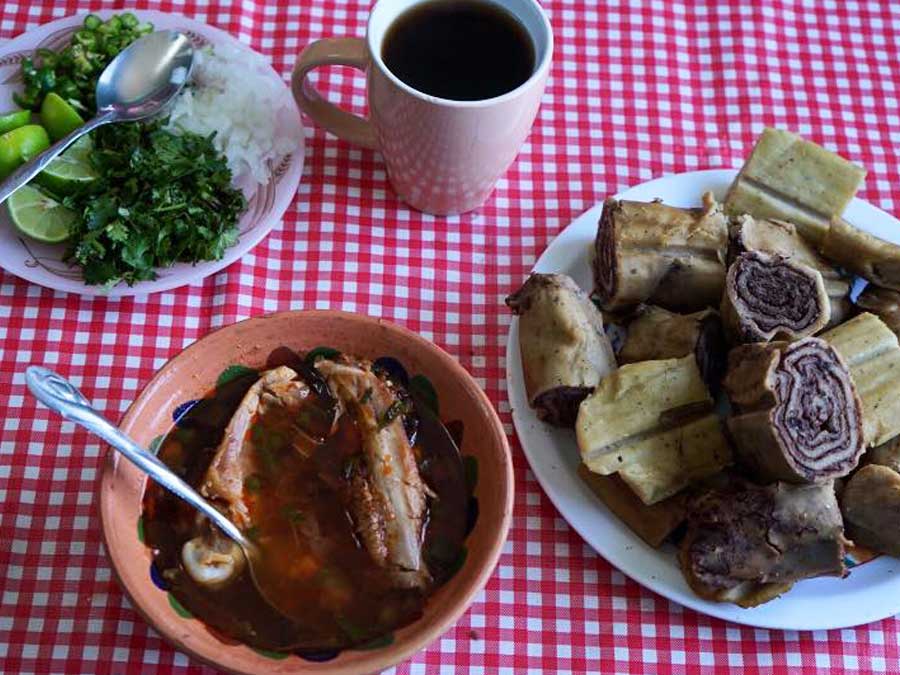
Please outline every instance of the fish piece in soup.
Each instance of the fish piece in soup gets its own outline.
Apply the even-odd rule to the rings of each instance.
[[[296,371],[283,366],[262,373],[261,378],[250,387],[227,426],[222,441],[202,483],[201,491],[203,495],[225,506],[226,515],[240,528],[245,529],[251,526],[249,510],[244,498],[245,486],[258,472],[259,454],[251,451],[253,441],[249,432],[258,416],[273,407],[299,408],[311,398],[311,391],[307,385],[297,379]],[[302,452],[307,440],[301,433],[294,438],[295,447]]]
[[[222,440],[204,478],[201,489],[203,495],[212,499],[238,527],[246,530],[252,527],[250,512],[244,496],[247,485],[252,482],[257,474],[258,455],[251,451],[252,443],[250,431],[255,419],[274,408],[298,409],[309,401],[310,388],[297,379],[295,371],[284,366],[264,372],[247,391],[227,426]],[[213,588],[222,586],[236,578],[244,568],[245,559],[239,547],[210,526],[207,531],[187,541],[182,547],[181,558],[185,569],[195,582],[204,587]],[[308,446],[315,442],[306,435],[298,432],[294,442],[299,451],[308,452]]]
[[[429,585],[430,576],[422,557],[422,533],[429,491],[420,476],[415,459],[403,422],[406,405],[387,382],[376,375],[368,362],[320,360],[316,364],[339,402],[342,412],[353,419],[362,439],[361,452],[345,462],[343,494],[357,533],[371,558],[380,567],[388,571],[394,583],[399,587],[420,588]]]

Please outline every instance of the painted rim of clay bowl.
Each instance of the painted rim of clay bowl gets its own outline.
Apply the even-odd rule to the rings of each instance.
[[[460,571],[426,601],[423,618],[395,632],[392,644],[371,650],[346,650],[330,661],[318,663],[293,655],[277,659],[242,644],[222,641],[199,620],[178,614],[184,610],[150,580],[151,551],[140,539],[138,524],[146,475],[110,448],[100,479],[99,496],[103,540],[117,578],[136,610],[174,646],[206,663],[236,673],[362,673],[379,671],[403,661],[433,642],[458,621],[492,574],[508,534],[513,506],[514,484],[511,455],[504,429],[489,399],[465,369],[445,351],[410,330],[384,320],[339,311],[313,310],[285,312],[252,318],[215,330],[170,359],[155,375],[126,412],[119,426],[145,447],[171,427],[173,410],[184,401],[201,398],[213,387],[219,374],[231,365],[261,367],[270,351],[282,345],[303,351],[324,345],[364,357],[393,356],[412,374],[423,374],[431,380],[440,398],[442,420],[464,420],[462,453],[477,458],[479,478],[475,493],[479,507],[479,518],[465,543],[469,552]]]

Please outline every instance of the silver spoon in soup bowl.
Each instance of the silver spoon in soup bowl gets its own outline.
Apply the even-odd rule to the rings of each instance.
[[[241,548],[253,584],[267,604],[288,622],[287,626],[304,626],[308,624],[307,612],[298,609],[295,603],[283,601],[284,585],[268,585],[266,580],[273,578],[267,567],[268,555],[222,513],[175,473],[154,454],[142,447],[93,408],[85,396],[70,382],[57,373],[40,366],[28,366],[25,375],[26,384],[33,395],[43,404],[63,417],[82,426],[100,437],[161,486],[183,500],[205,516],[226,536]],[[266,648],[280,650],[291,650],[310,647],[291,630],[287,629],[271,637],[272,641]]]
[[[103,439],[156,482],[202,513],[229,538],[239,545],[249,561],[258,558],[259,552],[255,544],[221,512],[211,504],[152,453],[138,444],[95,410],[87,399],[72,383],[49,369],[38,366],[29,366],[25,374],[26,384],[33,395],[42,403],[65,418],[82,426]]]
[[[286,619],[292,622],[302,621],[303,616],[292,616],[279,601],[278,593],[274,588],[269,590],[264,580],[269,577],[264,573],[266,557],[260,548],[224,515],[152,453],[138,444],[95,410],[87,399],[72,383],[49,369],[38,366],[29,366],[25,374],[26,384],[33,395],[47,407],[99,436],[160,485],[186,502],[207,517],[218,529],[239,546],[243,553],[254,585],[269,605]],[[285,634],[283,644],[269,646],[269,648],[289,649],[298,647],[292,634]]]
[[[138,39],[117,55],[101,74],[96,85],[96,116],[20,167],[0,184],[0,203],[46,168],[48,164],[82,136],[102,125],[111,123],[135,121],[150,117],[162,111],[179,93],[188,79],[193,65],[193,49],[186,35],[173,31],[157,31]]]

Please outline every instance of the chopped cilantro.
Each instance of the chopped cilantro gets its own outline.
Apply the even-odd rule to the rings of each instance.
[[[231,185],[232,176],[225,159],[213,146],[211,138],[189,133],[177,135],[163,128],[164,121],[110,125],[92,132],[93,147],[89,160],[100,178],[86,191],[65,197],[63,203],[81,216],[74,222],[65,259],[81,266],[85,283],[111,286],[121,281],[130,284],[156,278],[156,269],[180,262],[194,263],[220,259],[238,237],[237,221],[245,206],[243,194]]]

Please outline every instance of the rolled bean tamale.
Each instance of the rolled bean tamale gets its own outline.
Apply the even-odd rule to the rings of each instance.
[[[861,405],[848,369],[834,348],[820,338],[806,338],[797,342],[744,345],[733,349],[729,355],[729,366],[724,385],[734,410],[728,421],[728,427],[741,459],[762,481],[819,482],[847,475],[857,464],[865,446]]]
[[[789,590],[795,581],[818,576],[844,576],[846,572],[844,561],[845,547],[849,543],[844,536],[841,516],[832,482],[809,485],[775,483],[767,486],[747,485],[738,490],[711,491],[700,497],[690,506],[687,531],[680,548],[679,559],[686,581],[697,594],[706,599],[723,602],[733,602],[743,607],[752,607],[768,601]]]
[[[645,504],[653,504],[673,495],[693,482],[716,473],[731,462],[731,453],[717,416],[713,411],[713,402],[692,354],[682,358],[640,362],[623,366],[603,379],[591,395],[582,402],[576,422],[576,436],[583,463],[592,471],[604,475],[617,474]]]
[[[785,257],[750,250],[738,256],[728,270],[721,308],[722,319],[729,337],[735,342],[764,342],[775,339],[792,340],[815,334],[827,324],[830,314],[830,303],[821,274],[815,269]]]
[[[829,151],[788,131],[766,128],[759,137],[753,150],[729,190],[724,203],[726,212],[732,215],[749,214],[757,218],[780,219],[794,223],[802,236],[817,244],[822,241],[832,218],[841,214],[857,191],[865,176],[864,169]]]
[[[580,404],[604,375],[617,368],[611,345],[605,333],[601,314],[584,291],[568,276],[559,274],[532,274],[520,289],[506,299],[507,306],[520,317],[519,339],[527,396],[539,419],[558,426],[572,427]]]
[[[829,326],[837,325],[850,315],[852,305],[849,299],[850,281],[841,275],[838,270],[816,251],[812,244],[800,236],[793,224],[785,221],[760,219],[754,218],[748,215],[743,215],[735,219],[729,227],[729,238],[728,261],[729,265],[742,253],[754,251],[783,256],[795,262],[817,270],[822,275],[825,291],[828,296],[830,311],[828,322]]]
[[[821,254],[848,270],[865,278],[876,285],[893,290],[900,291],[900,247],[856,228],[840,218],[834,218],[831,223],[820,246]]]
[[[622,364],[651,360],[678,358],[694,354],[704,380],[713,391],[717,390],[724,372],[727,352],[722,326],[718,312],[710,308],[689,314],[677,314],[651,304],[639,308],[627,328],[627,335],[617,359]]]
[[[872,446],[881,445],[900,433],[900,347],[897,336],[877,317],[870,313],[864,313],[822,334],[822,338],[829,342],[840,354],[849,368],[862,404],[864,426],[867,445]]]
[[[705,193],[702,208],[684,209],[665,205],[660,202],[634,202],[609,199],[605,202],[595,243],[594,272],[595,294],[604,309],[612,311],[645,303],[658,305],[672,310],[688,312],[718,306],[724,281],[724,258],[727,246],[727,222],[711,193]]]

